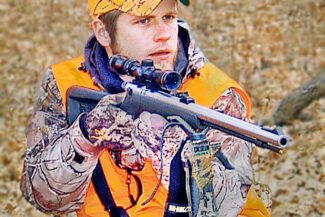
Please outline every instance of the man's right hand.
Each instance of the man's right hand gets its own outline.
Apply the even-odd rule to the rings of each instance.
[[[134,127],[132,116],[128,114],[116,106],[124,99],[125,93],[121,93],[114,95],[108,95],[101,99],[100,101],[94,109],[86,115],[85,121],[85,125],[88,135],[89,140],[96,146],[102,148],[106,147],[107,149],[116,151],[120,150],[124,150],[130,147],[132,143],[131,132]]]
[[[140,116],[135,119],[117,106],[124,100],[125,93],[121,94],[104,96],[94,109],[83,117],[82,117],[84,124],[82,124],[87,131],[88,137],[92,144],[100,149],[106,148],[113,153],[119,165],[137,170],[142,170],[146,158],[152,159],[154,168],[160,173],[161,168],[160,161],[160,144],[164,127],[169,123],[165,118],[157,114],[146,112],[141,113]],[[163,153],[164,163],[166,167],[169,167],[171,158],[177,151],[182,139],[186,136],[183,130],[178,127],[171,127],[165,132],[164,141],[165,150]],[[169,177],[169,168],[164,168],[164,175]]]

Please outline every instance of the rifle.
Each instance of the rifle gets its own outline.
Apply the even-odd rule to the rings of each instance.
[[[136,117],[145,111],[158,114],[166,118],[173,116],[179,117],[186,122],[179,121],[191,134],[210,128],[216,129],[254,144],[258,147],[264,148],[279,153],[289,144],[289,137],[281,133],[278,128],[271,130],[255,124],[247,122],[225,114],[219,111],[213,110],[197,104],[187,93],[177,93],[177,89],[181,83],[182,78],[176,71],[162,71],[154,67],[152,60],[145,60],[141,63],[135,60],[131,60],[119,55],[113,55],[109,61],[109,66],[110,70],[120,74],[128,74],[135,77],[134,81],[127,83],[123,83],[122,86],[126,93],[126,95],[119,107],[131,115]],[[109,93],[106,92],[96,91],[85,88],[72,88],[68,94],[68,123],[71,124],[77,117],[80,113],[90,111],[98,102],[103,97]]]

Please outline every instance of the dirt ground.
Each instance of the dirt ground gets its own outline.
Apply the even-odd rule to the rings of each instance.
[[[189,9],[182,8],[182,17],[186,18],[191,26],[195,37],[210,60],[234,77],[249,93],[253,102],[253,121],[258,121],[269,117],[282,99],[291,91],[325,70],[325,0],[201,0],[193,2]],[[37,211],[23,199],[19,187],[20,174],[24,157],[26,139],[24,133],[25,127],[32,112],[35,98],[37,81],[48,65],[82,54],[84,44],[91,33],[86,1],[68,0],[0,0],[0,79],[0,216],[48,216]],[[273,195],[272,216],[279,217],[314,217],[325,216],[325,141],[324,137],[325,127],[325,98],[314,102],[304,110],[302,119],[294,121],[292,125],[283,128],[294,140],[283,155],[277,155],[258,148],[254,157],[255,177],[257,181],[269,185]]]

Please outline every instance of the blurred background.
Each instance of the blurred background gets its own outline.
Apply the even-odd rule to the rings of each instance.
[[[325,72],[325,0],[194,0],[189,8],[182,7],[180,16],[187,20],[192,28],[194,36],[209,59],[241,84],[248,92],[252,98],[254,111],[252,118],[254,122],[271,119],[273,113],[283,98],[308,81]],[[83,46],[91,33],[87,5],[87,1],[73,0],[0,0],[0,153],[0,216],[48,216],[37,211],[25,201],[19,189],[19,183],[26,146],[24,131],[30,117],[36,97],[37,82],[48,65],[83,54]],[[257,148],[253,162],[256,173],[254,178],[259,182],[269,185],[272,191],[273,202],[272,207],[272,216],[279,217],[309,217],[325,216],[325,99],[320,97],[303,110],[300,116],[284,127],[284,131],[292,137],[293,142],[284,154],[278,155]]]

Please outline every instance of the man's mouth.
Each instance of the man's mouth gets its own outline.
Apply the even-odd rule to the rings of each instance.
[[[169,49],[159,49],[149,54],[150,57],[156,59],[156,58],[159,59],[168,59],[172,53],[173,52]]]

